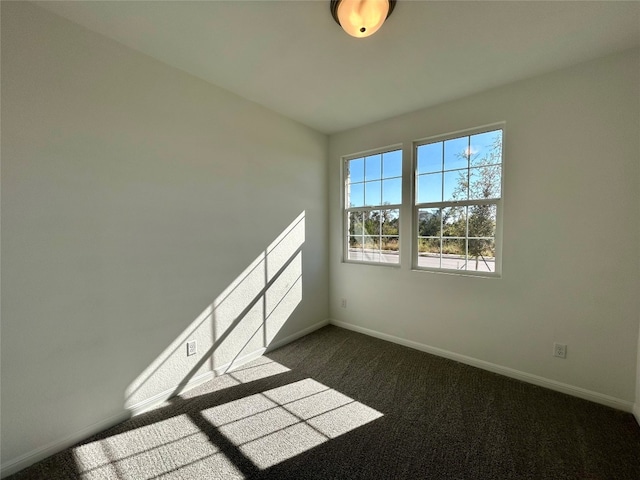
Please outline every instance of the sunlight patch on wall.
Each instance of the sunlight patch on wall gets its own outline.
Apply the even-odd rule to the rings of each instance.
[[[216,308],[212,316],[215,340],[218,346],[213,352],[213,365],[218,366],[228,364],[255,351],[268,346],[302,299],[302,253],[298,252],[291,258],[286,266],[264,288],[266,269],[269,262],[269,256],[252,272],[252,276],[262,276],[263,285],[261,291],[257,293],[245,290],[254,286],[250,284],[234,291],[220,307]],[[249,303],[248,298],[252,296],[256,299],[249,309],[242,312],[237,312],[238,308]]]
[[[129,386],[125,393],[125,406],[133,411],[142,411],[149,405],[155,405],[191,386],[211,377],[212,373],[224,373],[262,354],[280,331],[302,300],[302,249],[305,239],[305,211],[295,218],[237,278],[181,333],[171,343]],[[186,356],[186,340],[197,340],[197,355]]]

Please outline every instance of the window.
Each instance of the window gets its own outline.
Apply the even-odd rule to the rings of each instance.
[[[482,275],[498,274],[500,270],[500,224],[502,201],[502,129],[476,131],[466,135],[451,136],[415,144],[415,200],[414,223],[417,233],[414,237],[414,267],[419,269],[464,271]]]
[[[402,150],[393,150],[345,160],[345,201],[344,205],[345,237],[345,260],[358,262],[388,264],[399,264],[399,234],[400,208],[402,201]]]

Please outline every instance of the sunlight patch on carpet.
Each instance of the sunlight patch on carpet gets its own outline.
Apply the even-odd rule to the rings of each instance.
[[[252,362],[238,369],[233,370],[227,374],[240,383],[245,383],[288,372],[290,369],[274,361],[272,361],[265,357],[262,357],[257,360],[263,363],[256,364]]]
[[[207,436],[185,415],[175,417],[115,435],[105,439],[78,446],[72,451],[78,472],[83,480],[105,480],[110,479],[129,480],[147,480],[161,478],[175,473],[177,478],[202,478],[239,479],[244,478],[235,465],[212,444]]]
[[[308,378],[303,380],[211,408],[203,411],[202,416],[213,425],[251,461],[260,469],[268,468],[377,419],[383,416],[383,414],[355,400],[312,379]]]

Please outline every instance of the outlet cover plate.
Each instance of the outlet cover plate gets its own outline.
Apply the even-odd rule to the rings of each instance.
[[[561,358],[566,358],[567,349],[567,345],[565,344],[558,343],[554,343],[554,351],[553,355],[556,357]]]

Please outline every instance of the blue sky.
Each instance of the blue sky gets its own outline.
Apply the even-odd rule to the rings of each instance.
[[[471,167],[474,166],[473,158],[481,158],[489,152],[496,137],[502,135],[501,129],[469,136],[465,136],[418,146],[417,151],[417,199],[419,203],[444,201],[449,200],[457,184],[460,174],[467,175],[468,160],[461,153],[471,154]],[[397,150],[349,160],[350,202],[352,207],[386,204],[396,205],[402,203],[401,193],[402,175],[402,150]]]
[[[378,205],[387,203],[393,205],[401,203],[402,163],[402,154],[401,149],[356,159],[349,161],[349,179],[352,185],[350,189],[352,206],[357,207],[367,205]]]

